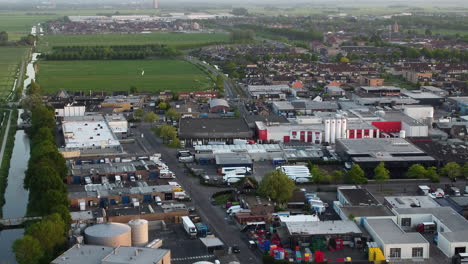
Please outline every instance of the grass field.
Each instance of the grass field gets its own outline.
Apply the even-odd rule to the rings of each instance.
[[[0,99],[4,99],[10,92],[12,88],[17,71],[21,61],[26,54],[27,48],[25,47],[0,47]]]
[[[153,33],[149,34],[113,34],[91,35],[47,35],[40,39],[40,51],[48,51],[53,46],[68,46],[75,45],[84,46],[107,45],[128,45],[151,44],[159,43],[160,44],[165,44],[182,49],[195,47],[212,43],[229,42],[230,38],[228,34],[214,33],[215,34],[207,33]]]
[[[52,94],[62,89],[70,91],[128,91],[131,86],[136,86],[140,91],[153,92],[168,90],[176,91],[206,90],[213,88],[213,83],[210,77],[193,65],[185,61],[179,60],[119,60],[107,61],[104,60],[100,61],[40,61],[38,67],[38,81],[45,93]]]

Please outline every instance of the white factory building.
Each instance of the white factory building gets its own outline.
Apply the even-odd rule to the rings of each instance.
[[[429,258],[429,243],[420,233],[414,232],[406,232],[402,229],[391,219],[366,219],[362,222],[365,229],[366,229],[374,241],[378,244],[386,258],[390,260],[395,259],[425,259]]]
[[[86,115],[82,116],[64,117],[62,124],[62,129],[65,143],[62,149],[63,154],[68,157],[75,156],[79,156],[81,152],[86,152],[100,150],[111,152],[121,151],[121,145],[116,135],[110,125],[102,115]],[[68,152],[70,154],[64,154]]]
[[[314,112],[312,116],[297,116],[294,118],[288,118],[289,123],[284,123],[257,121],[255,123],[259,140],[278,142],[285,142],[296,141],[317,144],[327,143],[334,144],[339,139],[379,138],[384,137],[427,137],[433,120],[434,110],[432,106],[404,106],[393,109],[389,108],[385,111],[378,108],[373,110],[367,109],[357,109],[339,110],[335,112],[318,111]]]
[[[468,220],[467,220],[450,207],[419,207],[414,208],[394,208],[393,210],[397,216],[397,224],[404,229],[415,229],[417,225],[426,222],[435,222],[437,229],[437,246],[447,257],[451,257],[460,252],[467,252],[468,248]]]
[[[63,117],[80,116],[84,116],[85,114],[86,107],[83,105],[72,105],[68,104],[70,105],[62,105],[58,107],[55,108],[55,117]]]

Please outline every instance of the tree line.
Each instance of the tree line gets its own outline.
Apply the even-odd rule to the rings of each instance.
[[[28,131],[31,141],[30,157],[27,170],[25,174],[24,187],[29,190],[29,200],[27,214],[29,216],[43,216],[43,220],[31,224],[26,227],[24,236],[14,242],[13,249],[19,264],[28,264],[49,263],[61,252],[65,249],[66,235],[70,227],[71,221],[71,217],[69,211],[69,204],[67,191],[64,180],[68,173],[68,168],[64,158],[57,148],[54,138],[53,131],[55,127],[55,120],[54,111],[40,103],[37,102],[33,105],[28,107],[31,112],[31,127]],[[39,89],[37,87],[33,90],[37,92]],[[30,97],[37,95],[30,93]]]
[[[285,173],[280,170],[276,170],[266,174],[259,185],[258,194],[271,199],[276,202],[281,206],[291,199],[294,191],[296,188],[294,181],[289,178]],[[354,164],[345,174],[340,170],[335,170],[330,174],[327,170],[319,168],[316,164],[309,163],[308,166],[312,177],[311,182],[318,184],[337,184],[341,183],[352,184],[366,184],[368,180],[363,169],[358,164]],[[453,180],[457,178],[468,178],[468,161],[462,165],[455,162],[450,162],[440,169],[432,166],[427,168],[419,164],[412,165],[405,174],[406,178],[427,179],[435,183],[440,181],[440,175],[447,177]],[[385,162],[380,162],[374,169],[373,174],[373,178],[376,183],[380,184],[380,189],[384,182],[390,179],[390,172],[385,166]]]
[[[290,40],[307,41],[319,41],[323,40],[323,34],[319,32],[312,30],[305,31],[297,29],[289,28],[275,28],[267,27],[259,25],[247,24],[243,24],[238,27],[251,30],[255,32],[262,32],[268,34],[285,37]]]
[[[19,46],[28,45],[30,46],[34,44],[34,43],[37,39],[36,37],[30,34],[21,38],[21,39],[17,41],[9,40],[9,36],[7,32],[6,31],[2,31],[1,33],[0,31],[0,46]]]
[[[51,53],[41,55],[41,58],[48,60],[94,60],[111,59],[115,60],[124,59],[144,59],[150,57],[172,57],[181,55],[181,52],[174,48],[166,45],[154,44],[148,45],[133,45],[111,46],[61,46],[53,47]]]

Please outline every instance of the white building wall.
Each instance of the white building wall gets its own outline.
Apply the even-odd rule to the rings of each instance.
[[[434,116],[434,108],[430,106],[422,106],[420,107],[405,107],[404,110],[404,114],[413,118],[419,121],[426,120],[424,119],[431,118],[431,120]]]
[[[429,243],[416,243],[412,244],[385,244],[384,247],[383,251],[384,255],[387,259],[391,259],[390,256],[390,249],[393,248],[400,248],[401,252],[401,259],[413,259],[412,253],[412,249],[415,248],[422,247],[423,249],[423,254],[422,258],[425,259],[429,258]]]
[[[62,109],[55,109],[55,116],[57,117],[61,117],[80,116],[84,116],[85,112],[85,106],[66,106]]]
[[[438,241],[437,245],[438,247],[446,256],[450,257],[452,256],[451,251],[451,244],[444,236],[440,235],[438,235]]]
[[[390,248],[401,248],[401,259],[413,259],[412,252],[412,248],[423,247],[423,258],[429,258],[429,243],[422,243],[400,244],[386,244],[380,237],[372,228],[367,221],[364,221],[364,227],[368,232],[373,239],[379,246],[381,248],[384,255],[387,259],[390,259]],[[390,217],[382,217],[379,219],[389,218],[395,221],[395,219]],[[370,219],[378,219],[376,218],[370,217]]]
[[[438,237],[438,241],[437,245],[439,248],[446,256],[451,257],[455,254],[455,248],[460,247],[465,247],[465,249],[468,249],[468,241],[466,242],[451,242],[447,240],[444,236],[439,233]]]
[[[428,135],[428,127],[426,126],[412,126],[406,123],[407,122],[402,122],[402,130],[405,130],[406,132],[406,136],[409,137],[427,137]]]
[[[417,225],[422,223],[425,222],[429,222],[433,221],[432,216],[431,214],[419,214],[421,215],[415,214],[409,214],[407,215],[402,214],[398,215],[398,220],[397,224],[405,230],[408,227],[402,227],[401,222],[402,222],[402,218],[411,218],[411,229],[417,228],[416,227]]]

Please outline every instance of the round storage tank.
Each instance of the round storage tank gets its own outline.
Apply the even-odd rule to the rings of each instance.
[[[128,224],[131,228],[131,234],[132,246],[136,247],[140,247],[145,246],[148,242],[148,221],[143,219],[133,219],[135,220],[131,220]]]
[[[131,229],[129,225],[118,223],[107,223],[105,224],[100,224],[89,227],[85,229],[85,236],[87,244],[107,246],[112,247],[127,246],[131,246]]]

